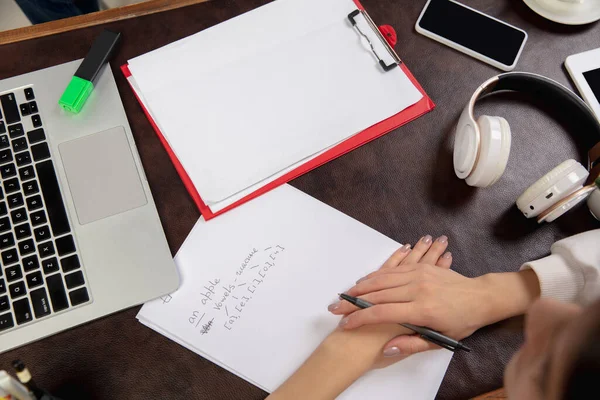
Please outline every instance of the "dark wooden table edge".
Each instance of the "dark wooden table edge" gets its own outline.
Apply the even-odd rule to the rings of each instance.
[[[6,31],[0,33],[0,45],[38,38],[79,29],[141,16],[165,11],[208,1],[210,0],[147,0],[142,2],[74,17],[49,22]]]

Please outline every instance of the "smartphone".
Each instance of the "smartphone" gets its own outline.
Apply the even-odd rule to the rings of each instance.
[[[516,65],[527,39],[527,35],[525,31],[452,0],[428,0],[416,23],[416,30],[423,35],[505,71],[512,71]]]

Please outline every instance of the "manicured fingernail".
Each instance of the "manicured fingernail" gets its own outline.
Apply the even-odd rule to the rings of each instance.
[[[363,277],[356,281],[357,284],[369,278],[366,276],[364,277]]]
[[[400,252],[404,253],[408,252],[411,248],[411,245],[410,244],[407,244],[403,245],[400,249],[399,248]]]
[[[445,259],[450,259],[452,257],[452,253],[451,252],[447,252],[443,254],[442,258]]]
[[[343,318],[339,323],[340,328],[341,327],[345,326],[348,322],[348,317]]]
[[[425,236],[420,240],[425,244],[430,244],[432,241],[432,237],[431,235],[427,235]]]
[[[338,301],[333,303],[328,306],[328,311],[332,312],[336,310],[340,307],[340,302]]]
[[[392,348],[385,349],[383,352],[384,357],[393,357],[397,356],[401,354],[400,349],[396,347],[390,347]]]
[[[448,240],[447,236],[443,235],[439,237],[435,240],[438,242],[444,244],[448,242]]]

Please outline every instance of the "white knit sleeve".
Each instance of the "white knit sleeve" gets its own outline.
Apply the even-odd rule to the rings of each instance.
[[[600,298],[600,229],[587,232],[564,239],[555,243],[552,247],[550,256],[523,264],[522,269],[532,269],[536,274],[540,283],[541,296],[552,298],[566,302],[576,302],[584,305],[590,303],[596,299]]]

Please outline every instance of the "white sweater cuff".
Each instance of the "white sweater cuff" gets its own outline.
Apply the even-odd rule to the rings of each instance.
[[[570,268],[564,259],[555,253],[542,259],[526,263],[521,268],[521,270],[528,269],[532,269],[536,274],[540,283],[541,297],[546,298],[551,298],[565,302],[572,302],[576,300],[585,283],[584,278],[581,273]]]

